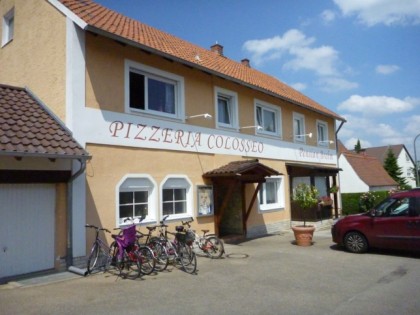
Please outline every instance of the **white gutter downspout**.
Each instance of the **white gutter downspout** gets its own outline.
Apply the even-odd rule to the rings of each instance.
[[[67,237],[66,260],[66,267],[69,268],[72,266],[73,262],[73,184],[74,180],[78,177],[85,171],[86,167],[86,160],[78,159],[81,165],[79,170],[74,174],[72,175],[67,183]]]

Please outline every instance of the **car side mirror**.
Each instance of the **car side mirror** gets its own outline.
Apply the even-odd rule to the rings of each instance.
[[[383,211],[381,210],[372,209],[371,211],[370,209],[370,215],[373,217],[379,217],[383,215]]]

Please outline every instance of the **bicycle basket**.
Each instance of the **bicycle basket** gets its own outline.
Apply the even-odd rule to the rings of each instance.
[[[186,245],[191,245],[193,242],[195,238],[195,237],[194,233],[188,231],[185,233],[176,233],[176,238],[179,242],[184,243],[188,244]]]
[[[179,232],[183,232],[184,231],[184,227],[182,226],[176,226],[176,231]]]

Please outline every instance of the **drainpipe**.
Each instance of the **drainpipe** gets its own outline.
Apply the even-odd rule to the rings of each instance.
[[[86,161],[81,159],[77,159],[80,163],[80,169],[76,173],[72,175],[67,183],[67,238],[66,261],[66,267],[69,268],[73,263],[73,229],[72,231],[73,223],[72,225],[73,217],[73,192],[72,185],[75,179],[81,175],[85,171],[86,167]]]

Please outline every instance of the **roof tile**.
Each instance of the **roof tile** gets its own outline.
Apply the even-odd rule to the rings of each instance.
[[[98,29],[132,42],[133,44],[140,45],[167,56],[171,56],[182,62],[202,68],[207,69],[212,72],[223,76],[281,98],[285,99],[309,109],[317,111],[340,120],[345,121],[345,119],[337,114],[277,79],[240,63],[193,44],[118,13],[102,6],[90,0],[58,0],[66,7],[86,23],[88,24],[91,31]]]
[[[390,176],[383,167],[381,163],[377,158],[363,154],[359,154],[344,152],[344,155],[349,163],[353,168],[360,178],[362,180],[369,186],[396,186],[398,185]]]
[[[84,150],[64,127],[52,116],[46,111],[43,105],[39,103],[25,89],[0,84],[0,155],[8,155],[12,154],[17,156],[24,155],[45,155],[57,158],[89,158],[89,154]]]

